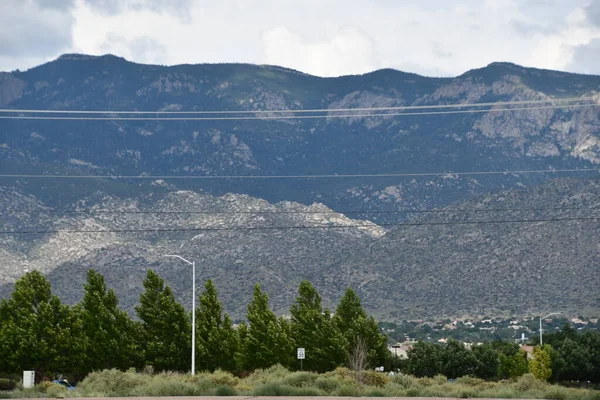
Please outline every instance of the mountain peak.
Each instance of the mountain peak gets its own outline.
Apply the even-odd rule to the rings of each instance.
[[[79,53],[65,53],[57,58],[57,60],[69,60],[78,61],[82,60],[105,59],[117,59],[127,61],[125,58],[111,54],[99,55],[91,55]]]

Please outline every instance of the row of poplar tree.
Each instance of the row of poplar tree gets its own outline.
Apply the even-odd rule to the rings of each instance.
[[[19,373],[24,370],[36,370],[39,376],[50,376],[59,373],[81,378],[91,371],[109,368],[126,369],[152,365],[155,371],[189,371],[191,366],[191,313],[178,303],[170,287],[153,271],[148,272],[138,304],[135,308],[136,320],[120,308],[115,291],[107,289],[103,275],[89,269],[82,302],[73,306],[65,305],[52,293],[50,282],[40,272],[29,272],[17,281],[11,297],[0,302],[0,373]],[[252,300],[247,308],[247,321],[235,327],[219,301],[214,283],[208,280],[200,296],[196,314],[196,369],[210,371],[218,369],[233,371],[253,370],[279,364],[297,370],[296,347],[307,348],[304,369],[321,372],[346,364],[349,354],[357,347],[365,351],[364,356],[369,365],[380,365],[390,358],[386,337],[382,335],[376,321],[365,313],[357,296],[351,289],[347,289],[334,314],[323,308],[319,293],[307,280],[300,284],[297,297],[290,310],[291,319],[278,318],[269,307],[267,294],[256,284]]]

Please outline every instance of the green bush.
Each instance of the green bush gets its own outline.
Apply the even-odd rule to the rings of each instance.
[[[390,382],[383,388],[385,393],[386,393],[386,396],[395,397],[406,397],[407,389],[403,386],[400,384],[394,382]]]
[[[343,377],[332,375],[330,376],[319,376],[314,382],[314,386],[319,389],[327,393],[332,393],[337,390],[344,385],[351,386],[346,382],[344,381]]]
[[[469,388],[464,388],[459,390],[459,393],[458,397],[461,398],[474,398],[479,397],[478,394],[478,393],[475,389]]]
[[[390,380],[388,376],[382,373],[373,371],[363,371],[362,376],[363,382],[368,386],[384,387]]]
[[[51,386],[47,387],[47,388],[45,392],[47,397],[52,398],[66,397],[68,390],[63,386],[59,384],[52,384]]]
[[[161,376],[156,376],[144,386],[139,386],[130,391],[132,396],[199,396],[207,393],[209,389],[207,389],[200,387],[193,382],[184,380],[176,376]]]
[[[518,378],[514,385],[518,391],[522,392],[526,392],[532,390],[543,390],[547,385],[542,381],[535,378],[533,374],[529,373]]]
[[[136,388],[148,386],[152,382],[152,377],[148,375],[140,374],[133,372],[124,372],[114,369],[90,373],[81,383],[78,388],[85,397],[90,393],[105,393],[110,396],[132,396]]]
[[[37,391],[42,393],[46,393],[49,387],[56,385],[50,381],[42,381],[35,387]]]
[[[385,397],[386,395],[386,394],[383,390],[379,389],[373,389],[366,391],[366,392],[364,396],[369,397]]]
[[[217,386],[224,385],[232,387],[236,386],[239,382],[239,378],[236,377],[230,373],[225,371],[217,370],[210,375],[210,376],[213,383]]]
[[[552,386],[546,389],[544,394],[546,398],[554,400],[566,400],[574,398],[570,395],[570,394],[568,389],[563,387],[557,386]]]
[[[582,395],[581,400],[600,400],[600,390],[586,390],[584,394]]]
[[[286,377],[290,372],[284,367],[280,365],[276,365],[267,369],[261,370],[260,369],[255,371],[249,376],[245,380],[248,384],[252,385],[263,384],[278,381]]]
[[[304,371],[304,372],[300,371],[298,372],[294,372],[282,378],[280,382],[284,385],[287,385],[297,387],[311,386],[314,383],[318,376],[318,374],[313,373]]]
[[[345,397],[359,397],[360,395],[360,391],[358,387],[349,385],[345,385],[343,386],[342,386],[337,390],[335,394],[336,396]]]
[[[474,377],[468,376],[464,376],[456,379],[457,384],[462,384],[475,387],[475,386],[479,386],[486,383],[486,381],[482,379]]]
[[[408,397],[417,397],[421,396],[421,392],[419,388],[416,387],[412,387],[407,390],[406,395]]]
[[[11,390],[13,389],[15,384],[14,381],[9,380],[11,379],[0,378],[0,391],[6,391]]]
[[[215,390],[215,395],[218,396],[236,396],[237,394],[236,390],[230,386],[226,385],[220,385],[222,386],[218,386]]]
[[[433,377],[434,384],[440,385],[444,384],[448,382],[448,378],[445,376],[441,374],[438,374]]]
[[[391,382],[398,384],[407,389],[418,385],[418,379],[413,377],[409,375],[399,373],[391,377]]]

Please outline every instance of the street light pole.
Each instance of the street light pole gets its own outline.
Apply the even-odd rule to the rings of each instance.
[[[561,314],[556,312],[555,313],[551,313],[545,316],[540,318],[539,323],[539,327],[540,343],[540,347],[542,347],[543,343],[543,341],[542,334],[543,336],[542,320],[543,320],[549,317],[549,316]]]
[[[195,307],[196,299],[196,289],[195,266],[195,261],[189,261],[182,257],[177,255],[164,255],[164,257],[168,257],[177,258],[183,261],[192,266],[192,292],[193,290],[192,299],[192,340],[191,369],[191,375],[195,375],[195,339],[196,321],[195,323],[196,315]]]

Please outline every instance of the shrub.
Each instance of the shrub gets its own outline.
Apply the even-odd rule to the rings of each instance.
[[[282,385],[275,383],[269,383],[271,384],[266,384],[254,389],[253,394],[255,396],[318,396],[324,393],[314,388],[299,388],[290,386]]]
[[[368,391],[367,391],[365,395],[367,397],[385,397],[386,395],[386,394],[383,390],[379,389],[372,389]]]
[[[225,371],[220,370],[216,370],[215,372],[210,375],[212,382],[216,385],[224,385],[232,387],[237,385],[239,383],[239,379],[230,373]]]
[[[345,385],[352,386],[344,381],[343,377],[331,375],[332,376],[319,376],[314,382],[315,387],[328,393],[331,393],[339,389],[341,386]]]
[[[12,390],[14,387],[14,381],[12,381],[9,379],[0,378],[0,391],[5,391]]]
[[[36,387],[37,391],[41,392],[42,393],[46,393],[49,387],[56,385],[50,381],[41,381]]]
[[[566,400],[571,398],[573,398],[569,396],[569,390],[563,387],[555,386],[550,386],[545,392],[545,397],[549,399],[558,400]]]
[[[368,386],[384,387],[390,380],[389,377],[381,373],[373,371],[363,371],[362,376],[363,382]]]
[[[407,389],[418,385],[418,380],[415,378],[409,375],[399,373],[391,377],[391,381],[402,386],[402,387],[407,388]]]
[[[390,382],[384,387],[384,391],[386,394],[386,396],[397,397],[405,397],[407,391],[405,387],[399,384],[394,382]]]
[[[136,387],[135,389],[131,390],[131,395],[136,396],[198,396],[208,392],[198,386],[193,382],[184,380],[177,376],[173,375],[158,375],[145,385]]]
[[[412,387],[407,390],[406,395],[408,397],[416,397],[421,396],[421,392],[419,388],[416,387]]]
[[[67,391],[67,390],[64,386],[57,384],[52,384],[51,386],[47,387],[46,392],[47,397],[53,398],[51,397],[57,398],[62,397],[66,397]]]
[[[215,390],[215,395],[218,396],[236,396],[237,394],[236,390],[230,386],[226,385],[220,385],[222,386],[218,386]]]
[[[585,394],[582,396],[581,400],[600,400],[600,390],[587,390]]]
[[[434,384],[440,385],[444,384],[448,382],[448,378],[446,376],[439,374],[438,374],[433,377]]]
[[[88,395],[88,393],[100,393],[105,392],[110,396],[130,396],[137,387],[147,386],[151,382],[152,377],[148,375],[138,374],[134,372],[124,372],[114,369],[90,373],[81,383],[79,387],[83,395]]]
[[[290,373],[287,369],[280,365],[276,365],[267,369],[254,371],[251,375],[246,378],[246,382],[252,385],[263,384],[280,380],[290,374]]]
[[[460,389],[458,397],[463,398],[472,398],[479,397],[477,391],[471,388],[462,388],[464,389]]]
[[[533,374],[529,373],[518,378],[516,382],[515,381],[515,386],[519,391],[524,392],[532,390],[543,390],[547,384],[535,378]]]
[[[300,371],[298,372],[293,372],[281,379],[281,383],[285,385],[293,386],[298,387],[309,386],[314,383],[318,376],[317,374],[310,372],[305,372]]]
[[[359,397],[360,395],[360,391],[358,387],[349,385],[345,385],[343,386],[342,386],[337,390],[335,394],[336,396],[345,397]]]
[[[475,386],[479,386],[486,383],[486,381],[482,379],[470,376],[464,376],[456,379],[457,383],[475,387]]]

